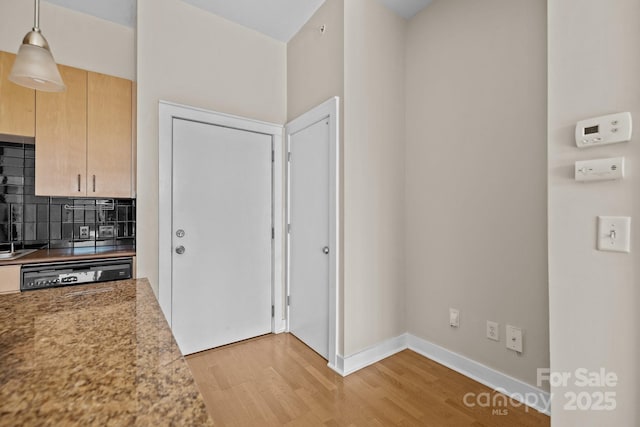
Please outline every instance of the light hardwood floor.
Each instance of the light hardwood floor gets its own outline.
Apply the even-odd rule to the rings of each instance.
[[[467,407],[462,400],[467,392],[496,394],[486,387],[445,367],[407,350],[343,378],[326,366],[326,361],[290,334],[266,336],[189,356],[187,360],[206,403],[208,410],[216,425],[223,426],[428,426],[517,427],[550,426],[549,417],[523,406]],[[508,411],[506,415],[492,414],[492,410]]]

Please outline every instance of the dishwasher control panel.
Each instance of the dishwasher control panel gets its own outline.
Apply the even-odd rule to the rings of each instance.
[[[21,270],[21,280],[20,287],[21,291],[33,290],[54,287],[130,279],[132,275],[132,258],[114,258],[112,259],[103,259],[40,264],[24,265]]]

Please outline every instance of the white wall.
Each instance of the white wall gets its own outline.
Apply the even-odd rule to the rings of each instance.
[[[348,356],[405,332],[404,239],[404,191],[405,107],[404,102],[406,21],[376,2],[369,0],[348,0],[345,4],[345,36],[344,189],[344,356]]]
[[[161,99],[280,124],[286,121],[286,45],[178,0],[138,0],[137,58],[138,76],[137,209],[138,226],[137,247],[138,276],[148,278],[157,293],[158,279],[158,103]]]
[[[637,130],[631,143],[577,150],[573,137],[575,123],[581,119],[621,111],[630,111],[637,124],[640,119],[640,51],[639,0],[620,0],[613,3],[594,0],[566,0],[549,2],[548,28],[549,47],[549,226],[551,365],[553,371],[574,373],[578,367],[598,371],[601,367],[618,375],[618,386],[610,388],[553,387],[552,426],[640,426],[640,370],[639,366],[640,336],[638,332],[640,292],[640,264],[638,256],[640,249],[640,176],[640,137]],[[596,219],[598,215],[632,216],[632,254],[619,254],[596,251]],[[577,184],[572,177],[574,162],[578,160],[626,156],[628,174],[623,181]],[[615,411],[572,411],[564,409],[566,391],[594,393],[612,391],[616,393],[617,407]]]
[[[134,30],[127,27],[54,5],[42,1],[40,15],[40,27],[51,48],[57,63],[88,70],[135,80]],[[25,35],[33,26],[34,5],[32,1],[0,0],[0,50],[16,53]]]
[[[407,291],[407,325],[409,332],[530,384],[536,385],[536,369],[549,367],[547,275],[546,164],[546,2],[542,0],[436,0],[409,22],[407,49],[406,245]],[[505,348],[505,327],[507,323],[524,329],[524,353],[520,356]],[[486,339],[486,320],[500,322],[501,342]],[[454,329],[447,324],[449,307],[460,309],[460,328]]]

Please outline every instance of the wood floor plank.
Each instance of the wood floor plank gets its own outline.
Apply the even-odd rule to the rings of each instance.
[[[239,386],[245,393],[246,398],[248,401],[243,403],[248,410],[250,415],[246,421],[246,425],[248,426],[252,424],[257,425],[274,426],[281,425],[276,415],[272,412],[270,407],[266,401],[262,397],[261,393],[259,392],[256,384],[245,383]]]
[[[323,387],[324,387],[329,391],[337,390],[335,385],[332,381],[328,379],[317,369],[313,366],[308,366],[306,369],[309,373],[321,383]],[[322,369],[325,371],[326,373],[326,369]]]
[[[382,426],[462,427],[546,427],[550,425],[549,417],[525,406],[513,405],[505,397],[458,373],[411,351],[406,350],[343,378],[326,366],[328,362],[289,333],[265,336],[188,356],[187,360],[215,424],[221,426],[291,426],[359,427]],[[497,394],[499,402],[507,401],[507,406],[495,407],[466,406],[463,399],[468,392]]]

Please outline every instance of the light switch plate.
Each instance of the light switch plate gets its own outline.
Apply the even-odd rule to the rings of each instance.
[[[511,350],[521,353],[523,352],[523,343],[522,330],[519,328],[510,325],[506,325],[506,347]]]
[[[631,217],[626,217],[598,216],[598,226],[597,249],[600,251],[608,251],[628,253],[630,252],[630,231]]]

